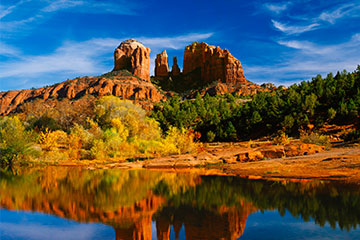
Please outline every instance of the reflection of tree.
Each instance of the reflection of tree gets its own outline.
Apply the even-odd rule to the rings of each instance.
[[[286,209],[295,216],[300,216],[305,220],[312,218],[322,226],[327,220],[334,228],[337,224],[342,228],[349,229],[360,224],[360,194],[358,185],[335,182],[291,182],[287,181],[277,182],[258,180],[249,180],[232,177],[204,176],[147,171],[143,170],[132,171],[116,170],[98,170],[90,171],[77,168],[47,167],[43,169],[18,169],[14,172],[1,171],[0,182],[0,203],[3,208],[40,211],[83,222],[100,222],[114,226],[118,238],[151,239],[151,220],[156,221],[157,234],[159,239],[168,239],[170,226],[172,225],[177,235],[183,225],[187,238],[195,238],[200,235],[215,239],[234,239],[240,237],[245,227],[247,216],[257,209],[263,210],[276,209],[283,215]]]
[[[202,177],[202,184],[181,194],[172,196],[171,200],[175,206],[182,205],[192,206],[199,209],[205,208],[211,209],[215,206],[236,206],[241,203],[240,199],[250,202],[256,207],[262,210],[272,209],[276,209],[284,216],[286,209],[294,216],[299,216],[307,222],[312,218],[322,227],[327,221],[334,229],[338,223],[340,230],[344,228],[348,230],[352,227],[356,227],[360,222],[360,186],[356,184],[343,184],[339,182],[295,182],[289,181],[275,182],[259,180],[253,181],[232,177]]]

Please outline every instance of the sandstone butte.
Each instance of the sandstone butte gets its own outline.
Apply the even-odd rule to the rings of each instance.
[[[159,71],[155,71],[155,79],[160,80],[160,84],[169,90],[179,89],[184,90],[201,89],[190,92],[189,97],[193,97],[198,92],[202,95],[208,93],[212,95],[228,93],[235,93],[241,95],[250,95],[266,89],[259,86],[246,80],[242,66],[239,60],[232,56],[227,49],[222,50],[219,46],[215,47],[204,42],[200,43],[195,42],[185,47],[183,66],[183,72],[181,72],[178,66],[176,57],[173,58],[172,72],[168,72],[168,57],[165,51],[158,55],[155,61],[156,66]]]
[[[150,49],[145,46],[139,42],[133,39],[129,39],[121,43],[118,48],[115,49],[114,56],[114,67],[113,71],[125,69],[132,73],[140,78],[150,82]]]
[[[61,99],[80,100],[86,95],[95,96],[95,98],[107,95],[112,95],[132,100],[146,109],[151,109],[154,103],[166,99],[165,92],[161,92],[150,82],[150,49],[134,39],[130,39],[123,42],[114,50],[114,67],[113,71],[98,77],[83,77],[77,78],[42,88],[0,92],[0,115],[4,116],[12,112],[19,112],[21,107],[24,103],[31,104],[45,104],[48,102],[60,101]],[[212,46],[205,43],[193,43],[185,48],[184,57],[184,72],[180,71],[176,57],[173,57],[173,64],[171,72],[169,72],[168,58],[166,50],[157,55],[155,69],[155,78],[159,78],[163,81],[167,81],[171,75],[174,81],[180,86],[187,86],[191,88],[201,89],[190,91],[188,97],[192,97],[198,92],[202,94],[208,93],[212,95],[228,93],[236,93],[242,95],[250,95],[267,89],[261,87],[246,80],[243,71],[240,61],[233,57],[227,49],[223,50],[218,47]],[[212,83],[212,86],[203,87]]]

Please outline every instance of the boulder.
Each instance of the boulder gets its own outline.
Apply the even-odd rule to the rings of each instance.
[[[142,79],[150,81],[150,49],[146,47],[142,44],[134,39],[130,39],[125,41],[120,44],[118,48],[115,49],[114,56],[114,67],[113,71],[121,70],[125,69]]]

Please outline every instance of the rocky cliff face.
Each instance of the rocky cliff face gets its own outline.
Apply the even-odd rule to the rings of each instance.
[[[227,49],[223,50],[219,47],[212,46],[205,43],[200,43],[194,42],[194,43],[186,47],[184,54],[183,73],[185,76],[185,81],[190,82],[196,81],[196,79],[200,79],[205,84],[211,83],[215,81],[224,83],[231,84],[241,83],[246,81],[240,61],[231,55]]]
[[[121,43],[119,47],[115,49],[114,56],[114,67],[113,71],[121,70],[125,69],[142,79],[150,81],[150,56],[149,58],[150,53],[150,49],[146,47],[142,44],[134,39],[130,39],[125,41]]]
[[[155,78],[163,89],[179,92],[189,92],[186,97],[192,97],[199,93],[203,95],[207,93],[211,95],[230,93],[234,93],[240,95],[250,95],[262,91],[268,91],[268,90],[246,80],[240,61],[231,55],[227,49],[222,50],[220,47],[216,47],[205,43],[199,43],[195,42],[186,47],[184,53],[183,72],[180,71],[176,57],[173,57],[173,64],[171,72],[165,72],[168,67],[166,51],[158,55],[155,63],[157,67],[155,73]],[[160,66],[164,66],[161,71]]]
[[[172,76],[178,76],[180,73],[181,72],[179,67],[177,63],[177,59],[174,55],[173,59],[173,63],[171,73]]]
[[[162,53],[158,54],[155,60],[155,75],[161,77],[167,77],[169,73],[168,58],[168,56],[166,51],[165,49]]]
[[[87,95],[92,95],[96,97],[99,97],[107,95],[112,95],[120,97],[124,99],[129,99],[141,105],[146,109],[150,109],[153,102],[158,102],[166,97],[162,94],[149,82],[133,76],[128,71],[122,71],[120,72],[114,72],[98,77],[83,77],[70,80],[47,87],[36,89],[31,89],[16,91],[0,92],[0,115],[6,115],[13,111],[16,111],[22,104],[36,100],[36,104],[44,103],[55,100],[60,100],[64,98],[72,100],[79,99]]]

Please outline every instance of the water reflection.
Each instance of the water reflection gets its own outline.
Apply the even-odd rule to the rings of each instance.
[[[0,183],[0,203],[2,208],[42,212],[81,222],[97,222],[112,226],[115,230],[116,239],[152,239],[152,233],[151,224],[155,221],[157,239],[169,239],[171,226],[177,240],[182,229],[185,233],[186,239],[237,239],[243,235],[248,216],[256,211],[275,210],[284,215],[286,211],[306,221],[313,219],[319,226],[323,226],[327,221],[332,227],[348,230],[355,229],[360,223],[360,187],[355,184],[343,184],[338,182],[310,181],[287,181],[275,182],[259,180],[249,180],[232,177],[208,176],[201,176],[197,174],[169,173],[140,170],[135,171],[113,170],[97,170],[91,171],[78,168],[52,167],[41,168],[19,169],[1,172]]]

